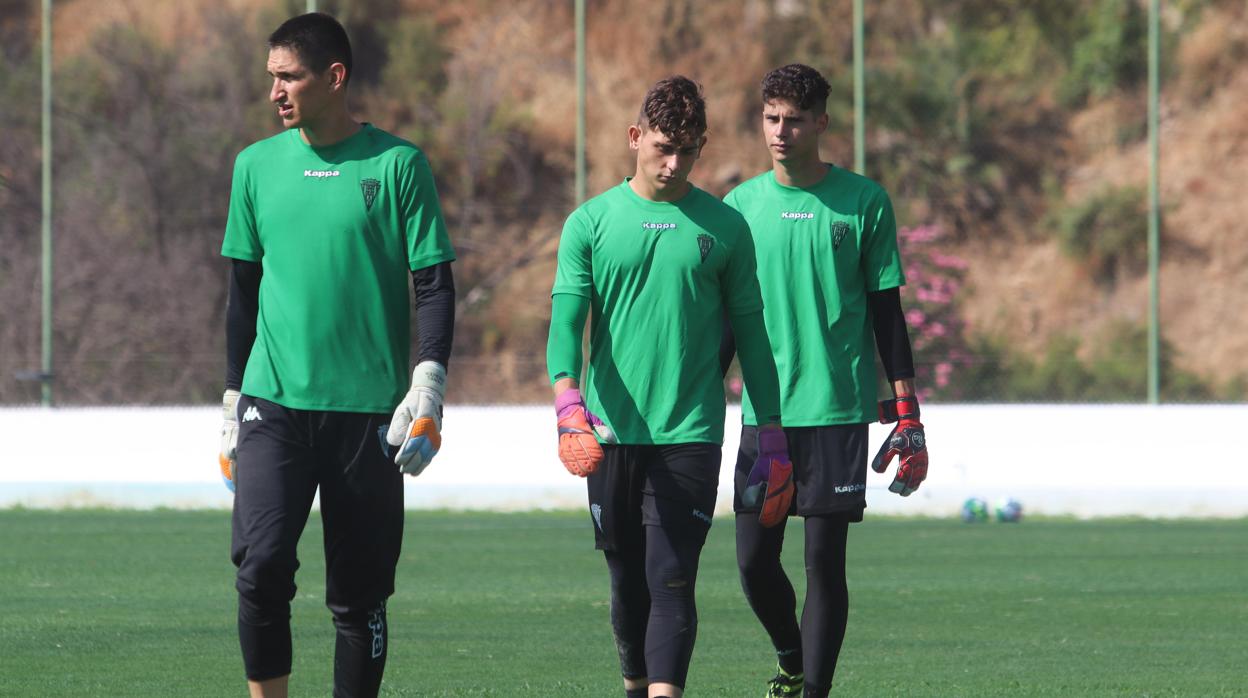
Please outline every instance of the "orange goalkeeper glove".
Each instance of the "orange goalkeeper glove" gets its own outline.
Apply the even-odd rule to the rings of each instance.
[[[580,477],[585,477],[594,472],[603,458],[603,452],[599,443],[599,438],[605,443],[613,444],[617,442],[614,432],[599,418],[587,409],[579,389],[569,388],[560,393],[556,399],[557,424],[559,440],[559,457],[569,472]]]

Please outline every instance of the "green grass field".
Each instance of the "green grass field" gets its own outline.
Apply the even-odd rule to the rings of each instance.
[[[834,694],[852,696],[1248,696],[1248,521],[1027,521],[1018,525],[968,525],[950,520],[869,520],[850,529],[851,615]],[[235,630],[235,600],[228,557],[229,515],[223,512],[137,512],[0,510],[0,696],[227,696],[244,694]],[[567,513],[498,514],[409,513],[397,594],[390,602],[391,650],[383,696],[622,696],[609,628],[607,575],[584,515]],[[757,696],[775,663],[766,639],[743,600],[736,578],[730,519],[717,519],[705,551],[698,586],[700,629],[688,687],[688,696]],[[319,520],[314,516],[303,539],[300,590],[293,606],[295,654],[292,696],[329,696],[333,630],[324,601]],[[801,538],[792,526],[786,557],[791,572],[801,570]]]

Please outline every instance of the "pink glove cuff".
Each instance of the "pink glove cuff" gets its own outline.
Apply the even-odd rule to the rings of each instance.
[[[580,389],[571,388],[563,391],[556,397],[555,406],[558,418],[562,418],[568,415],[577,407],[584,409],[584,403]]]

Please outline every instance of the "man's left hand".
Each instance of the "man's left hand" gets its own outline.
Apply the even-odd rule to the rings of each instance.
[[[880,402],[880,423],[898,422],[877,453],[871,465],[874,472],[883,473],[895,456],[901,457],[894,479],[888,490],[906,497],[916,491],[928,474],[928,457],[924,427],[919,420],[919,407],[917,398],[910,394]]]
[[[399,448],[394,460],[401,472],[415,476],[419,475],[429,464],[440,449],[441,441],[440,433],[443,411],[443,403],[446,369],[435,361],[423,361],[414,368],[412,386],[395,411],[385,439],[391,445]]]

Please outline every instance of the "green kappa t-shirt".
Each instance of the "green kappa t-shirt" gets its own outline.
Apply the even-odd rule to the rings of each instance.
[[[295,409],[379,413],[391,411],[409,388],[409,273],[414,270],[454,259],[428,161],[416,146],[365,123],[360,131],[343,141],[324,148],[305,144],[298,129],[291,129],[247,147],[238,155],[235,165],[228,220],[222,250],[223,256],[262,264],[256,339],[244,372],[242,392]]]
[[[812,187],[799,188],[780,185],[771,170],[742,183],[725,197],[725,202],[742,213],[749,224],[756,249],[758,274],[764,303],[764,318],[779,373],[782,418],[785,426],[813,426],[869,422],[876,418],[875,342],[867,302],[867,293],[902,286],[905,280],[898,251],[895,220],[890,199],[882,187],[871,180],[829,164],[828,176]],[[747,390],[743,396],[743,420],[750,425],[758,423]]]
[[[562,231],[553,294],[572,294],[590,299],[590,356],[585,395],[587,406],[613,429],[623,444],[723,443],[725,400],[718,356],[724,308],[735,315],[759,311],[761,305],[750,233],[741,215],[696,186],[676,203],[654,202],[635,195],[627,181],[586,202],[569,216]]]

